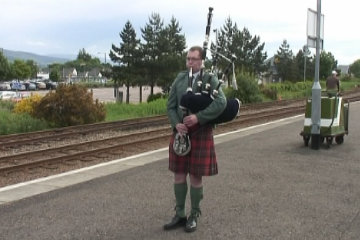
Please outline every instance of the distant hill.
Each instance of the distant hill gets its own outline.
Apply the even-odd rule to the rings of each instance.
[[[39,64],[40,66],[44,67],[50,65],[48,64],[56,63],[60,63],[62,64],[66,62],[74,60],[77,56],[58,57],[60,56],[45,56],[27,52],[19,51],[15,51],[3,49],[3,53],[6,58],[11,62],[15,60],[16,59],[24,60],[24,61],[28,60],[32,60]]]

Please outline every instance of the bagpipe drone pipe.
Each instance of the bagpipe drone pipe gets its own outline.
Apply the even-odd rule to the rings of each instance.
[[[192,88],[192,69],[189,70],[189,79],[187,91],[182,97],[180,103],[180,108],[186,113],[190,112],[194,114],[204,109],[209,106],[218,95],[221,85],[224,81],[231,68],[234,72],[234,62],[236,58],[233,56],[231,60],[226,58],[220,54],[217,54],[223,57],[230,62],[222,75],[221,81],[220,79],[217,87],[211,91],[210,86],[209,79],[211,78],[208,77],[206,82],[203,81],[204,75],[206,52],[208,48],[207,46],[208,44],[211,24],[212,12],[213,8],[210,7],[209,10],[206,29],[205,40],[203,45],[202,60],[202,65],[197,83],[197,89],[196,93],[193,93]],[[217,124],[227,122],[232,120],[238,115],[241,102],[237,99],[227,99],[226,107],[222,113],[215,119],[208,122],[212,124]],[[233,77],[233,85],[236,90],[237,88],[236,83],[236,79]]]

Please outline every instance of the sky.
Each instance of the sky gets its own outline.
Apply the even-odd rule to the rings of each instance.
[[[137,38],[141,38],[141,29],[147,24],[152,13],[158,13],[167,26],[173,16],[178,21],[186,40],[187,47],[198,45],[202,46],[205,39],[205,30],[207,21],[208,7],[214,7],[211,29],[219,29],[223,27],[227,18],[231,18],[232,22],[237,24],[239,29],[247,28],[252,36],[259,35],[261,43],[265,43],[265,50],[269,58],[276,54],[284,39],[286,39],[294,55],[307,43],[307,16],[308,8],[317,11],[317,0],[249,0],[245,1],[235,0],[100,0],[1,0],[0,23],[0,48],[17,51],[24,51],[42,55],[77,55],[80,49],[84,49],[93,56],[104,60],[110,51],[112,43],[119,46],[121,41],[119,34],[124,28],[126,21],[130,21],[136,32]],[[348,65],[360,58],[360,32],[357,25],[360,21],[357,0],[321,0],[321,12],[324,16],[324,50],[333,54],[339,65]],[[215,34],[211,30],[210,41],[215,41]],[[316,49],[310,49],[314,55]]]

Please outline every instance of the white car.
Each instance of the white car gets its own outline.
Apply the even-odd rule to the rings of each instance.
[[[36,88],[39,89],[46,89],[46,84],[44,82],[38,81],[33,83],[37,84],[36,85]]]
[[[10,83],[6,82],[1,82],[0,85],[0,90],[11,90],[11,88]]]

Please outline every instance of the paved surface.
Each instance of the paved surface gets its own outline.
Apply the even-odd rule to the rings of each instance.
[[[114,92],[114,88],[93,88],[93,95],[94,99],[98,99],[103,102],[115,102]],[[136,104],[140,102],[140,98],[139,87],[130,87],[129,92],[129,102],[132,103]],[[142,96],[142,102],[146,102],[151,90],[150,87],[143,87]],[[119,91],[123,93],[123,101],[125,104],[126,98],[126,86],[121,86],[123,87],[119,87]],[[154,87],[154,94],[162,92],[161,88],[157,87]]]
[[[34,182],[0,189],[0,239],[157,239],[312,239],[316,240],[349,239],[360,239],[360,164],[359,157],[360,124],[358,120],[360,116],[360,104],[352,104],[350,108],[350,134],[345,137],[344,144],[316,150],[305,147],[299,133],[303,125],[303,116],[265,125],[244,129],[236,133],[215,138],[219,165],[219,175],[204,179],[204,197],[198,231],[189,234],[180,229],[168,232],[162,231],[162,225],[173,217],[174,199],[172,189],[172,174],[167,169],[167,149],[161,149],[155,152],[130,159],[122,159],[109,164]]]
[[[99,99],[99,101],[104,102],[115,102],[116,100],[114,96],[114,88],[108,87],[110,88],[94,88],[92,89],[93,93],[93,98],[95,99]],[[129,102],[135,104],[139,103],[140,101],[139,87],[130,87],[129,92]],[[49,91],[50,90],[41,90],[37,91],[23,91],[24,95],[38,94],[42,96],[46,95]],[[142,98],[142,102],[146,102],[151,90],[150,87],[145,86],[147,87],[143,87]],[[126,88],[126,86],[119,87],[119,91],[123,92],[123,101],[125,104],[126,98]],[[154,87],[154,93],[161,93],[162,89],[158,87]]]

